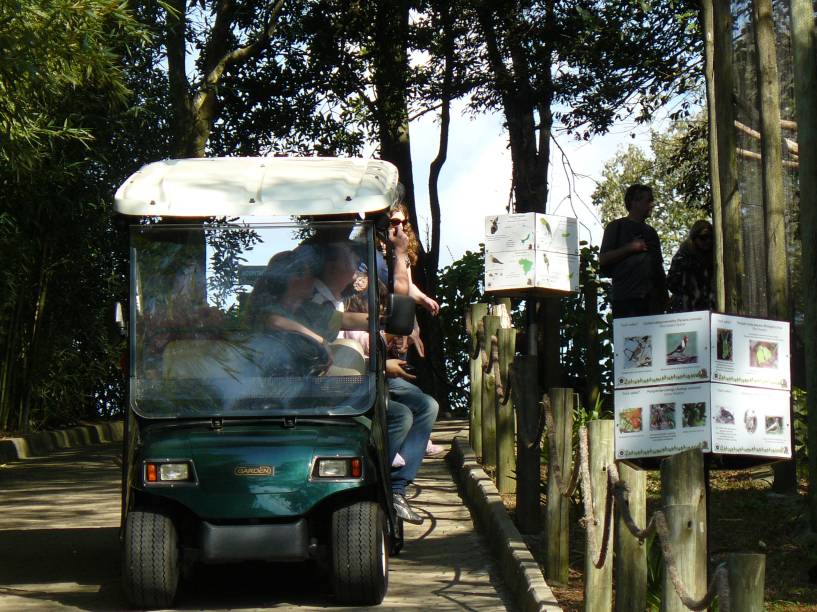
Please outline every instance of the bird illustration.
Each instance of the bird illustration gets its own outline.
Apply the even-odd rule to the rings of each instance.
[[[671,351],[667,353],[668,357],[675,354],[679,354],[679,355],[683,354],[687,346],[688,342],[688,337],[684,334],[680,343]]]
[[[637,338],[633,338],[636,344],[635,348],[632,349],[628,357],[629,361],[634,362],[641,363],[646,356],[647,351],[649,347],[649,336],[644,336],[639,339]],[[625,357],[628,351],[625,348]]]
[[[491,258],[491,262],[494,263],[498,264],[503,265],[504,262],[503,262],[493,255],[491,255],[490,258]]]
[[[495,234],[498,230],[498,218],[494,216],[491,220],[490,229],[490,234]]]

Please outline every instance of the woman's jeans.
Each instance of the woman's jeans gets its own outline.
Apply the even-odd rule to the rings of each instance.
[[[414,384],[402,378],[388,378],[389,398],[387,421],[388,425],[389,457],[391,462],[398,451],[405,461],[405,465],[391,472],[392,491],[404,495],[407,484],[415,478],[423,459],[428,440],[439,409],[437,401]]]

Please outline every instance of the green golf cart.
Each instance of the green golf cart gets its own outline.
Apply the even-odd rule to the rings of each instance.
[[[379,604],[386,594],[389,556],[402,546],[402,527],[391,506],[386,430],[387,390],[384,378],[384,350],[379,331],[408,334],[413,324],[413,306],[407,297],[381,294],[384,262],[375,249],[385,212],[398,195],[397,171],[390,163],[374,160],[319,158],[216,158],[163,161],[147,165],[130,177],[116,193],[115,210],[129,237],[129,298],[123,323],[129,339],[129,384],[123,462],[122,530],[122,578],[128,602],[137,607],[168,607],[175,599],[181,575],[201,564],[264,561],[317,564],[329,570],[337,601],[349,604]],[[358,313],[340,312],[339,286],[355,292]],[[368,331],[352,341],[340,331]]]

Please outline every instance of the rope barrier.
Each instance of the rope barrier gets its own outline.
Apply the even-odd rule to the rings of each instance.
[[[717,567],[703,597],[697,600],[690,596],[681,576],[670,540],[669,529],[665,513],[661,510],[655,512],[644,529],[639,528],[631,516],[628,502],[629,490],[627,483],[621,481],[615,462],[604,467],[607,474],[603,522],[603,539],[600,547],[597,542],[595,528],[601,522],[596,515],[596,506],[590,484],[588,429],[582,425],[579,430],[579,459],[580,469],[576,471],[576,457],[574,461],[571,486],[563,487],[562,474],[557,452],[551,407],[549,401],[545,404],[552,475],[557,479],[559,492],[569,498],[575,490],[575,476],[580,470],[584,514],[579,523],[585,528],[591,561],[597,569],[603,567],[607,557],[614,506],[618,504],[623,522],[632,535],[642,542],[654,532],[658,535],[667,572],[675,591],[686,608],[696,611],[707,609],[717,595],[719,602],[719,611],[730,612],[730,595],[728,583],[728,570],[725,562]]]
[[[507,377],[503,377],[499,363],[499,344],[497,335],[491,335],[491,344],[490,355],[486,352],[484,348],[479,348],[478,352],[482,365],[482,372],[488,374],[493,374],[495,378],[496,394],[499,401],[504,407],[509,402],[511,395],[511,385],[510,381]],[[480,342],[478,346],[481,346],[483,337],[480,337]],[[480,331],[484,332],[484,327]],[[480,332],[478,331],[478,337]]]

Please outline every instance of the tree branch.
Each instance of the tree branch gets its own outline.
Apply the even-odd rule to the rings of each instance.
[[[259,54],[265,47],[274,32],[277,25],[277,18],[283,7],[285,0],[277,0],[271,9],[265,28],[255,41],[245,46],[228,53],[221,58],[208,73],[205,77],[205,82],[206,86],[212,86],[217,84],[220,80],[227,68],[243,63]],[[230,4],[228,0],[225,0],[224,4]]]

